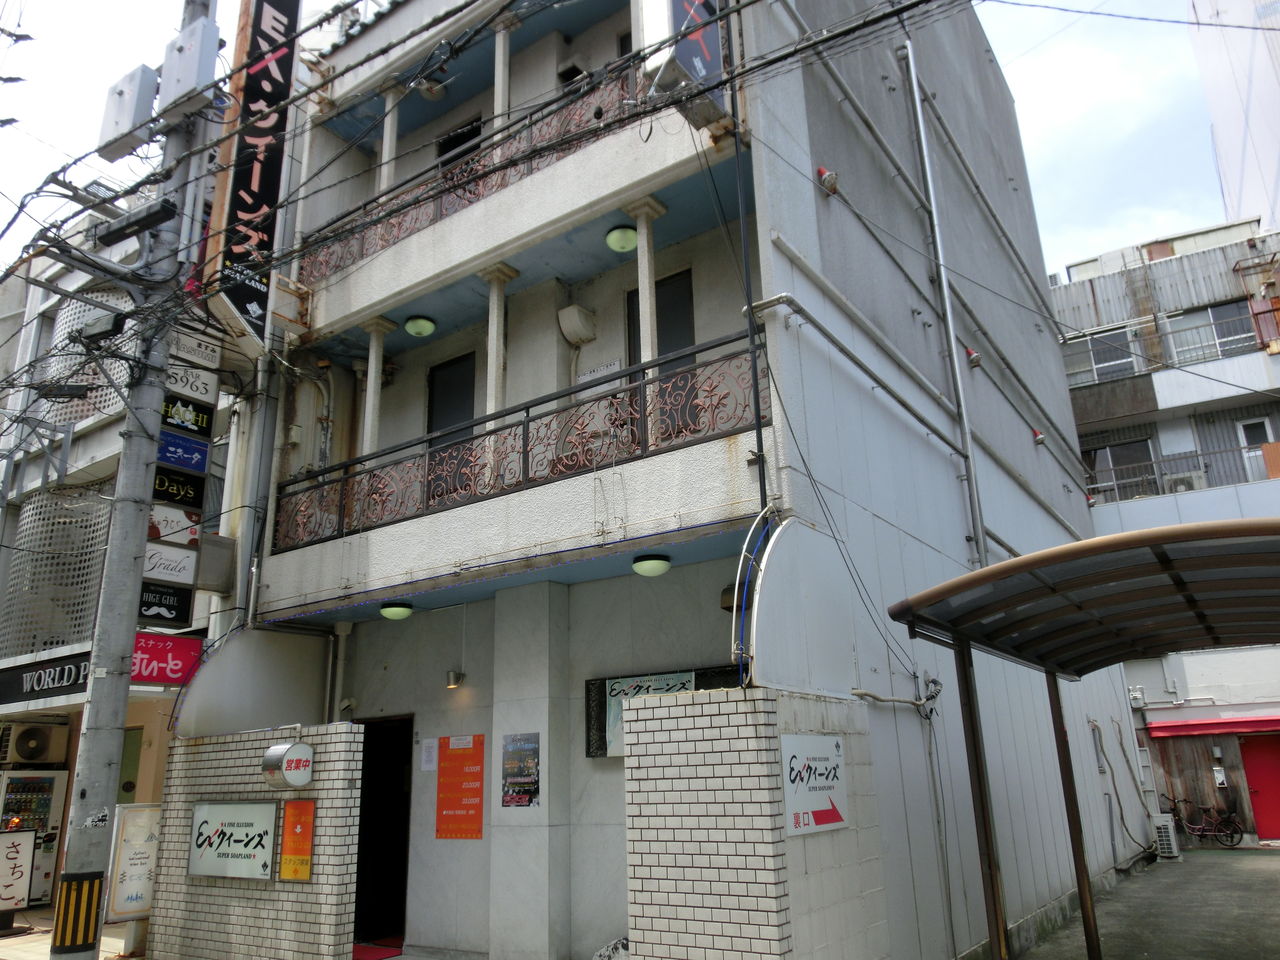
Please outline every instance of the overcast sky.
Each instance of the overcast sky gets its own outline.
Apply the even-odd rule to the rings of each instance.
[[[1223,215],[1201,86],[1186,26],[1139,23],[983,2],[978,10],[1016,98],[1048,269],[1059,272],[1066,263],[1170,233],[1221,222]],[[19,197],[39,184],[47,172],[95,147],[108,87],[142,62],[158,65],[180,22],[181,0],[131,0],[126,4],[97,0],[0,0],[0,27],[32,35],[33,40],[14,44],[0,37],[0,76],[24,77],[24,82],[0,84],[0,118],[14,117],[17,122],[0,129],[0,211],[7,222]],[[1057,5],[1180,19],[1187,17],[1187,0],[1056,0]],[[0,242],[0,258],[9,263],[39,225],[25,217]],[[131,178],[124,160],[113,170],[97,159],[77,167],[74,180],[81,185],[99,174],[121,181]],[[221,0],[218,13],[228,38],[239,0]],[[45,202],[32,208],[37,217],[50,218],[57,207]],[[329,4],[308,0],[303,9],[325,9]]]

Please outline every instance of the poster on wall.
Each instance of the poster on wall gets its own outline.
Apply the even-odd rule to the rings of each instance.
[[[315,816],[315,800],[285,800],[284,804],[279,877],[281,881],[308,882],[312,879],[312,860]]]
[[[116,806],[115,826],[108,879],[106,921],[110,923],[142,919],[150,916],[158,848],[161,805],[157,804],[121,804]]]
[[[794,836],[848,827],[846,813],[848,797],[842,742],[839,737],[827,735],[781,735],[786,835]]]
[[[276,801],[263,802],[231,803],[199,802],[194,804],[190,838],[188,875],[270,880],[275,843]]]
[[[439,737],[436,809],[436,839],[482,839],[483,832],[484,734]]]
[[[0,912],[24,909],[29,905],[36,840],[36,830],[17,830],[0,833]]]
[[[501,806],[506,807],[535,807],[539,805],[540,774],[540,733],[528,733],[503,735],[502,773],[502,791]]]

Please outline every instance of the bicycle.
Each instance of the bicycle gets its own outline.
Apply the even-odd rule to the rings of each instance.
[[[1187,798],[1177,799],[1161,793],[1161,797],[1172,805],[1171,813],[1175,822],[1189,836],[1204,838],[1211,837],[1220,844],[1227,847],[1235,847],[1241,843],[1244,833],[1243,825],[1234,812],[1220,812],[1209,806],[1194,804]],[[1200,821],[1196,824],[1180,815],[1179,804],[1186,804],[1188,808],[1198,807],[1201,812]]]

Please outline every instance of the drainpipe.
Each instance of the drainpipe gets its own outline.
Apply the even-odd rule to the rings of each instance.
[[[942,297],[943,317],[947,340],[947,352],[950,363],[965,470],[964,480],[970,505],[972,538],[976,549],[979,566],[986,566],[989,562],[983,517],[973,452],[973,440],[965,398],[949,277],[939,220],[925,120],[921,106],[921,94],[914,58],[912,42],[908,39],[898,52],[899,58],[905,60],[908,69],[914,118],[917,130],[923,175],[928,202],[927,209],[937,268],[937,281]]]

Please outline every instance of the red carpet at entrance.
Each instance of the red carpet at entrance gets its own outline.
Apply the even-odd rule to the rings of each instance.
[[[386,960],[390,958],[401,956],[401,945],[390,946],[386,945],[387,941],[381,941],[369,944],[356,944],[353,949],[353,960]]]

